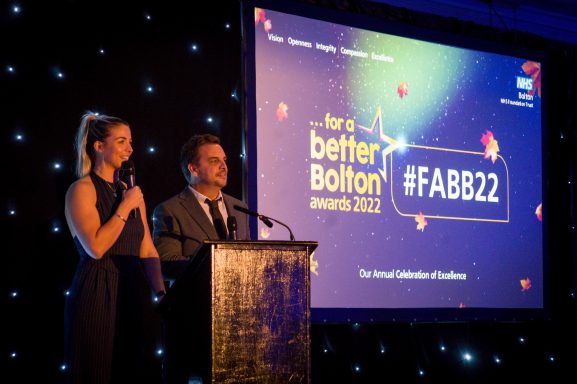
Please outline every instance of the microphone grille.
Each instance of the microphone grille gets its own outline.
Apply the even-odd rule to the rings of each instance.
[[[135,186],[135,173],[134,164],[132,160],[127,160],[122,163],[121,168],[119,172],[119,176],[120,180],[124,182],[127,186],[127,188],[131,188]]]
[[[121,167],[121,171],[127,174],[131,174],[134,173],[134,162],[130,159],[123,162]]]

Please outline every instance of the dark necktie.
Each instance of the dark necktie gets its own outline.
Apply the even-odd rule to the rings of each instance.
[[[207,198],[205,201],[209,206],[209,211],[213,220],[213,223],[218,235],[220,240],[227,240],[227,231],[225,225],[224,220],[221,214],[218,206],[218,202],[220,199],[215,200],[211,200]]]

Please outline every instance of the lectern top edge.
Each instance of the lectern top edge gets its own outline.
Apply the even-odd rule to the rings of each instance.
[[[318,242],[314,241],[289,241],[267,240],[261,240],[257,241],[251,240],[204,240],[202,247],[206,247],[215,246],[219,248],[252,248],[250,247],[259,248],[266,248],[271,246],[276,247],[280,246],[297,247],[308,247],[310,252],[314,251],[318,245]]]

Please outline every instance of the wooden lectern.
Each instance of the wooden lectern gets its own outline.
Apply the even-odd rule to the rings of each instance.
[[[166,361],[167,382],[172,383],[188,382],[189,377],[200,376],[205,383],[310,383],[310,256],[317,246],[318,242],[244,241],[206,241],[197,252],[185,271],[174,283],[158,306],[165,320],[168,341]]]

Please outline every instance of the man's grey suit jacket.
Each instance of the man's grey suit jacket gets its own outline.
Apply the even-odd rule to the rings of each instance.
[[[192,191],[187,186],[183,191],[156,206],[153,213],[153,239],[162,263],[162,270],[166,279],[173,280],[179,276],[204,240],[219,240],[216,230]],[[244,213],[235,210],[232,205],[237,205],[247,208],[246,203],[222,192],[223,199],[229,216],[235,216],[237,223],[237,240],[250,240],[249,223],[249,217]]]

